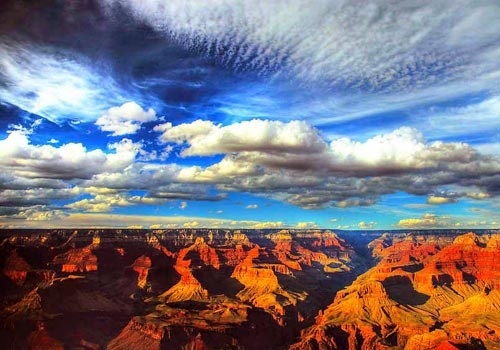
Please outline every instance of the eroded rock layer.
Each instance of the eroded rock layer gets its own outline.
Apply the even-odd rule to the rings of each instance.
[[[340,235],[327,230],[187,230],[62,230],[27,232],[4,231],[0,248],[0,348],[31,349],[292,349],[494,349],[500,330],[499,236],[490,232],[457,234],[352,233]]]
[[[379,238],[370,244],[374,255],[381,259],[377,265],[357,278],[351,285],[338,292],[332,304],[318,314],[315,325],[303,331],[300,339],[291,349],[393,349],[496,349],[500,343],[500,264],[498,242],[498,235],[487,235],[480,237],[472,232],[456,237],[444,237],[409,235],[393,238],[387,236]]]

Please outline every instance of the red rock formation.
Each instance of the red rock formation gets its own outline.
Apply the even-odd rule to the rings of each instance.
[[[138,274],[137,281],[137,285],[140,289],[145,288],[147,282],[148,272],[151,267],[151,260],[148,256],[142,255],[135,260],[132,266],[133,270],[137,272]]]
[[[23,284],[27,276],[28,272],[31,268],[29,264],[18,254],[16,250],[12,250],[6,260],[2,273],[9,278],[15,283],[19,285]]]
[[[281,324],[283,324],[283,317],[285,314],[285,308],[290,305],[296,305],[298,300],[303,300],[308,295],[305,293],[298,293],[292,294],[287,292],[279,283],[275,271],[288,275],[292,275],[291,271],[285,265],[277,264],[269,264],[255,263],[253,259],[258,259],[260,255],[260,248],[256,246],[248,252],[247,258],[243,262],[236,266],[231,276],[239,281],[245,288],[238,292],[237,297],[243,301],[248,301],[257,307],[262,308],[267,311]]]
[[[316,325],[303,332],[301,341],[294,345],[293,349],[308,348],[321,345],[326,349],[376,349],[388,345],[408,349],[421,349],[452,348],[456,343],[468,348],[477,338],[494,345],[500,341],[500,293],[497,286],[500,275],[498,260],[498,244],[490,242],[495,236],[484,242],[473,233],[455,238],[453,242],[426,237],[407,237],[402,240],[394,239],[391,246],[379,241],[371,246],[377,249],[376,255],[382,258],[378,265],[359,277],[352,285],[338,292],[333,303],[316,318]]]
[[[107,350],[127,350],[131,349],[154,350],[161,350],[161,341],[166,330],[161,326],[146,322],[143,318],[135,317],[129,323],[116,338],[111,341],[107,346]]]
[[[61,265],[61,272],[69,273],[82,272],[87,272],[96,271],[98,268],[97,262],[97,258],[92,252],[91,247],[85,247],[87,248],[71,249],[66,253],[56,256],[53,261],[54,265],[55,264]]]
[[[214,267],[216,269],[220,269],[220,264],[217,253],[214,249],[207,245],[202,237],[198,237],[193,245],[187,248],[180,249],[174,268],[180,276],[180,281],[172,287],[159,296],[160,299],[169,302],[176,302],[188,300],[204,301],[208,299],[208,292],[195,277],[191,271],[192,259],[187,258],[188,255],[192,257],[199,257],[199,260],[195,262],[198,266],[202,264]]]
[[[247,254],[242,244],[235,244],[237,245],[233,248],[226,248],[226,247],[217,249],[221,252],[221,253],[224,259],[224,265],[233,267],[239,264],[246,258]]]

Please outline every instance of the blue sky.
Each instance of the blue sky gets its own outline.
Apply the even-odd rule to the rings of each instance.
[[[270,227],[330,228],[339,229],[490,228],[499,227],[500,159],[500,5],[495,1],[459,1],[405,2],[389,5],[384,1],[353,2],[349,1],[169,1],[95,0],[81,3],[59,1],[37,4],[12,1],[1,4],[0,19],[0,219],[1,227]]]

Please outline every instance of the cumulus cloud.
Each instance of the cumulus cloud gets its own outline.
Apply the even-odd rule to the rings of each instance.
[[[6,138],[0,141],[0,168],[4,171],[26,178],[37,178],[80,179],[90,178],[92,175],[106,171],[114,171],[121,170],[134,162],[139,146],[127,138],[109,146],[115,153],[105,153],[100,149],[88,150],[80,143],[69,143],[56,147],[49,145],[32,145],[26,133],[16,130],[9,133]]]
[[[108,212],[112,209],[116,207],[123,206],[127,206],[131,205],[131,202],[127,200],[124,196],[119,194],[111,195],[105,195],[99,194],[90,199],[83,199],[73,203],[66,205],[67,208],[81,211],[90,212]]]
[[[158,126],[163,142],[179,143],[184,147],[183,156],[223,154],[222,160],[204,167],[199,165],[183,166],[173,163],[167,164],[141,163],[134,160],[142,146],[125,139],[108,147],[116,153],[105,154],[99,150],[95,153],[111,165],[118,161],[118,155],[127,154],[129,159],[116,164],[116,170],[111,166],[101,166],[95,174],[87,174],[83,186],[124,191],[135,189],[147,191],[147,195],[142,200],[221,200],[225,191],[241,191],[256,193],[306,208],[315,208],[332,205],[342,208],[372,205],[383,195],[403,191],[411,194],[428,196],[430,204],[443,204],[446,200],[437,197],[457,199],[461,197],[478,198],[496,195],[495,189],[499,180],[500,161],[498,157],[482,155],[466,143],[427,142],[421,133],[414,129],[404,127],[389,133],[376,136],[364,141],[356,141],[344,138],[333,140],[328,144],[314,128],[304,122],[292,121],[287,123],[262,120],[256,120],[224,126],[198,121],[173,126],[169,123]],[[459,186],[461,190],[452,196],[442,189],[452,186]],[[259,133],[245,135],[245,130],[258,129]],[[47,147],[27,145],[25,141],[22,147]],[[214,187],[223,193],[213,194]],[[49,148],[52,152],[65,146],[58,148]]]
[[[357,224],[357,225],[359,229],[364,230],[369,230],[375,228],[377,224],[376,222],[372,221],[368,222],[362,221]]]
[[[185,123],[175,126],[170,123],[161,124],[155,127],[155,131],[162,132],[159,139],[164,142],[174,142],[179,144],[188,143],[188,147],[181,152],[183,156],[208,155],[245,151],[249,152],[253,151],[301,153],[300,154],[322,151],[327,146],[319,136],[317,130],[305,122],[301,121],[292,121],[288,122],[254,119],[250,121],[245,121],[224,126],[214,124],[210,121],[197,120],[191,123]]]
[[[396,225],[403,228],[413,229],[422,228],[422,229],[429,228],[435,228],[444,227],[448,226],[448,217],[439,217],[434,214],[430,213],[425,213],[422,217],[418,218],[413,218],[401,219]]]
[[[375,136],[363,142],[353,140],[346,137],[333,140],[328,146],[317,130],[304,121],[296,121],[284,122],[255,119],[226,126],[214,125],[210,122],[198,121],[173,126],[169,123],[157,126],[155,130],[163,132],[160,138],[163,142],[173,142],[185,145],[181,153],[184,156],[193,156],[223,154],[229,155],[220,163],[208,168],[203,172],[195,168],[190,169],[202,177],[210,177],[212,168],[217,173],[224,172],[226,176],[244,171],[247,176],[258,171],[258,165],[272,168],[304,170],[313,169],[317,171],[321,169],[325,172],[350,173],[360,177],[372,174],[376,175],[407,172],[414,170],[453,166],[467,170],[473,163],[486,169],[489,165],[496,169],[498,162],[481,156],[469,144],[461,143],[427,142],[418,130],[407,127],[402,127],[389,133]]]
[[[188,151],[185,156],[222,154],[222,159],[206,166],[147,162],[140,161],[140,156],[143,145],[126,139],[110,144],[107,150],[87,150],[82,144],[32,145],[27,132],[19,129],[12,130],[0,144],[0,205],[4,207],[46,205],[55,199],[74,200],[66,205],[66,210],[84,212],[112,212],[114,208],[141,204],[159,205],[171,200],[186,202],[190,200],[217,201],[226,199],[226,192],[233,191],[252,193],[290,203],[308,209],[335,206],[341,208],[373,205],[383,196],[400,191],[421,196],[428,196],[428,204],[444,204],[464,197],[478,200],[492,198],[498,195],[500,163],[498,157],[482,155],[465,143],[427,142],[421,133],[412,128],[402,128],[361,141],[342,138],[326,142],[315,128],[302,121],[280,122],[254,120],[225,126],[197,121],[176,126],[162,124],[157,129],[169,135],[163,142],[179,143]],[[259,134],[243,136],[246,129],[259,129]],[[257,204],[249,204],[246,209],[257,209]],[[452,193],[449,188],[458,189]]]
[[[191,228],[195,228],[199,226],[201,224],[197,221],[189,221],[191,222],[186,222],[182,224],[182,227]]]
[[[494,156],[482,155],[465,143],[428,142],[418,130],[405,127],[361,141],[346,138],[334,139],[328,144],[315,129],[304,122],[277,122],[254,120],[225,126],[199,121],[178,125],[164,124],[157,128],[163,130],[162,141],[182,144],[184,156],[224,154],[224,158],[219,162],[204,168],[199,166],[186,167],[179,171],[177,179],[188,182],[217,184],[221,189],[262,193],[307,208],[317,208],[331,203],[338,207],[365,206],[375,204],[380,196],[400,191],[418,195],[428,195],[431,204],[443,204],[444,200],[436,197],[447,197],[454,200],[478,189],[491,195],[498,181],[497,174],[500,169],[500,160]],[[440,194],[441,189],[451,185],[465,187],[463,192],[452,196]],[[253,137],[251,132],[244,137],[245,130],[262,128],[259,132],[269,136]],[[282,129],[286,131],[286,140],[279,134]]]
[[[422,216],[417,218],[408,218],[400,220],[396,225],[401,228],[410,229],[422,229],[445,228],[475,228],[479,227],[486,228],[495,228],[499,225],[495,220],[491,220],[492,217],[490,213],[485,216],[481,215],[476,217],[464,216],[466,217],[457,217],[441,215],[442,216],[431,213],[427,213]]]
[[[8,216],[2,217],[0,213],[3,227],[20,227],[43,228],[65,227],[78,228],[88,228],[92,227],[101,228],[133,227],[168,228],[194,228],[198,227],[207,228],[228,228],[232,227],[260,229],[288,227],[285,223],[278,221],[231,220],[225,219],[218,219],[202,217],[170,216],[125,215],[109,213],[68,213],[65,215],[55,215],[49,220],[38,221],[28,220],[20,221],[20,217]]]
[[[432,204],[437,205],[444,204],[453,203],[457,201],[456,198],[451,197],[439,196],[432,195],[427,197],[427,204]]]
[[[296,226],[298,229],[315,228],[319,226],[315,223],[316,222],[311,221],[307,221],[309,222],[298,222],[296,225]]]
[[[111,108],[99,118],[96,120],[95,124],[103,131],[111,132],[113,136],[117,136],[136,133],[140,128],[143,123],[150,122],[157,120],[156,113],[152,108],[145,110],[135,102],[127,102],[120,106]]]

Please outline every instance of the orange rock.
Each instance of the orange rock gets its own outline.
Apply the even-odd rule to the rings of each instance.
[[[31,268],[29,264],[18,254],[16,250],[12,250],[6,260],[3,270],[3,274],[9,278],[15,283],[19,285],[23,284],[26,278],[28,272]]]
[[[137,286],[140,288],[144,288],[145,287],[147,282],[148,272],[151,267],[151,260],[148,256],[142,255],[135,260],[132,266],[133,270],[137,272],[138,274]]]
[[[57,256],[54,258],[53,263],[61,265],[61,272],[69,273],[82,272],[86,272],[97,271],[98,267],[97,262],[97,257],[92,253],[91,248],[87,247],[86,248],[72,249],[65,253]]]

